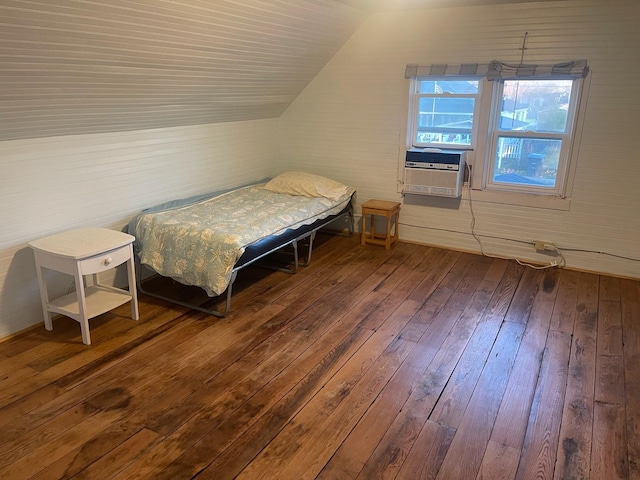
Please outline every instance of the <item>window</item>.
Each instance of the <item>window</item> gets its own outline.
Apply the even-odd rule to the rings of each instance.
[[[487,188],[554,194],[561,194],[568,163],[568,155],[575,116],[578,80],[567,78],[552,79],[509,79],[495,82],[493,94],[493,107],[491,115],[491,138],[489,154]]]
[[[569,190],[569,162],[577,123],[580,92],[589,69],[584,59],[550,65],[512,65],[497,61],[488,64],[434,65],[407,65],[405,77],[411,79],[407,140],[407,147],[468,150],[473,161],[471,181],[474,190],[484,190],[483,197],[500,201],[555,208]],[[513,193],[535,194],[514,197]]]
[[[468,148],[472,146],[473,134],[474,114],[480,92],[480,81],[476,78],[470,79],[458,78],[454,79],[436,78],[419,79],[413,83],[413,104],[414,120],[412,124],[412,145],[420,147],[447,147]]]

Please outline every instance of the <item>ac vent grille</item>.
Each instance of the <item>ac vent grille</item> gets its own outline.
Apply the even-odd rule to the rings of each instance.
[[[428,195],[456,198],[461,197],[464,174],[465,158],[465,152],[427,152],[414,150],[407,152],[405,163],[404,187],[403,192],[411,194]],[[443,164],[448,169],[442,169]]]

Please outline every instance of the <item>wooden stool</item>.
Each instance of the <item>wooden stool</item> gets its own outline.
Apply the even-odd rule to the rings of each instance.
[[[390,246],[398,240],[398,228],[400,208],[400,203],[380,200],[369,200],[362,204],[362,215],[363,227],[361,237],[361,245],[370,244],[385,246],[385,249],[390,249]],[[386,227],[386,231],[384,235],[375,232],[374,219],[376,215],[381,216],[385,216],[387,220]],[[369,232],[366,231],[366,216],[370,214],[370,223]],[[395,223],[393,237],[391,234],[391,221],[395,214]]]

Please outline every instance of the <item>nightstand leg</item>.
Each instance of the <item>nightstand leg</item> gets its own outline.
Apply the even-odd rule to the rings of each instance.
[[[89,324],[87,316],[87,311],[84,281],[83,276],[81,272],[79,263],[76,263],[76,271],[74,275],[79,312],[79,316],[78,320],[80,324],[83,343],[87,345],[91,344],[89,329]]]
[[[129,292],[132,296],[131,301],[131,315],[134,320],[138,320],[139,318],[138,302],[137,297],[134,257],[133,248],[131,244],[129,246],[130,258],[127,264],[128,272]]]
[[[37,277],[40,291],[45,327],[46,330],[53,331],[52,316],[48,309],[48,302],[49,302],[47,286],[44,277],[43,267],[40,266],[38,259],[38,255],[36,255],[36,263]]]

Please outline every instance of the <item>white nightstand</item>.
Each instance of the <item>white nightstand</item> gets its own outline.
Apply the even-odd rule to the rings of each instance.
[[[44,316],[45,327],[48,331],[53,329],[52,314],[57,313],[73,318],[80,323],[83,343],[89,345],[90,339],[88,320],[126,303],[131,300],[131,315],[134,320],[139,319],[132,244],[135,239],[132,235],[104,228],[83,228],[45,237],[29,243],[34,252]],[[50,301],[42,268],[50,269],[74,276],[76,291]],[[109,286],[98,284],[98,274],[121,265],[128,261],[128,271],[129,291]],[[93,275],[93,284],[85,288],[84,275]]]

